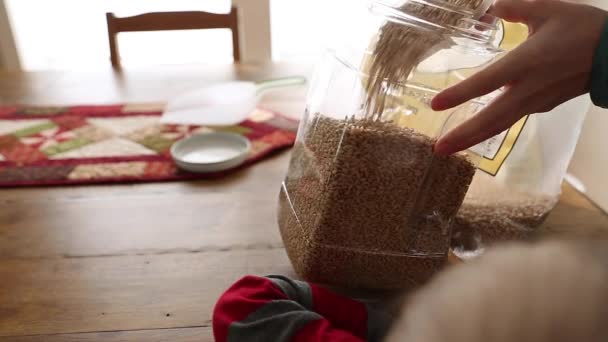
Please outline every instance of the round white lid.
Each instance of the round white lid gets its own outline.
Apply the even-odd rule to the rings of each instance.
[[[187,171],[200,173],[211,172],[216,172],[231,169],[237,167],[245,161],[251,149],[251,144],[247,138],[239,134],[222,132],[205,133],[196,134],[175,143],[171,148],[171,154],[178,167]]]

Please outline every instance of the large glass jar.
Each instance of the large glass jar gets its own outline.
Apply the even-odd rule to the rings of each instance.
[[[438,92],[459,80],[459,73],[470,72],[491,62],[499,53],[500,26],[494,20],[476,21],[472,13],[455,9],[442,1],[408,0],[413,7],[397,7],[378,1],[371,1],[369,21],[352,30],[357,33],[346,47],[329,51],[319,65],[310,86],[306,111],[301,121],[288,172],[280,192],[278,220],[281,233],[288,254],[297,274],[310,281],[357,288],[398,289],[421,283],[444,265],[450,245],[451,223],[461,205],[474,174],[479,157],[476,152],[470,151],[447,157],[435,156],[432,145],[440,135],[477,112],[483,105],[483,101],[472,101],[450,111],[434,112],[430,109],[430,99]],[[384,80],[382,87],[383,102],[379,112],[371,112],[369,105],[369,71],[373,61],[378,34],[387,23],[407,27],[407,31],[435,42],[422,50],[412,45],[402,46],[399,52],[406,56],[416,49],[417,58],[411,72],[404,80]],[[419,5],[436,12],[437,21],[432,21],[433,16],[420,17],[415,9]],[[441,20],[447,16],[454,19],[449,22]]]
[[[463,259],[478,257],[488,248],[504,242],[534,239],[553,229],[550,221],[545,224],[545,220],[559,201],[562,182],[567,173],[568,167],[575,150],[590,101],[589,97],[585,95],[571,100],[542,115],[528,115],[518,121],[508,129],[487,142],[487,151],[479,163],[477,172],[461,207],[452,225],[452,246],[454,254]],[[503,32],[500,47],[506,51],[512,51],[527,39],[529,33],[526,25],[514,23],[503,23]],[[464,79],[469,74],[462,74]]]

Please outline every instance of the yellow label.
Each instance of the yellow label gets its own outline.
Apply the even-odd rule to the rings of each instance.
[[[495,151],[486,155],[482,158],[478,168],[483,171],[495,176],[498,172],[511,152],[521,133],[529,117],[525,116],[512,126],[508,131],[493,138],[494,141],[490,141],[489,145],[497,144],[498,146]]]
[[[444,131],[444,126],[453,111],[435,112],[430,109],[430,102],[433,94],[422,92],[418,94],[408,87],[400,93],[387,96],[387,108],[393,108],[392,113],[385,113],[385,118],[393,120],[402,126],[409,127],[432,137],[436,137]],[[524,117],[505,132],[480,145],[481,152],[472,148],[482,157],[478,168],[491,175],[496,175],[510,154],[522,131],[529,117]],[[416,83],[432,89],[442,89],[449,85],[457,82],[463,78],[469,77],[480,70],[477,66],[472,68],[458,70],[458,77],[453,73],[416,73],[408,83]],[[500,48],[507,52],[511,51],[527,39],[528,29],[526,25],[502,21],[504,35],[500,43]],[[369,70],[371,59],[367,58],[362,62],[362,70]],[[366,83],[366,78],[361,81]]]
[[[529,117],[525,116],[516,123],[507,131],[493,138],[487,142],[489,153],[484,155],[478,167],[481,170],[493,176],[497,174],[504,163],[510,154],[522,131]],[[528,38],[528,28],[522,24],[503,22],[504,32],[504,37],[500,45],[502,49],[508,52],[512,50]]]

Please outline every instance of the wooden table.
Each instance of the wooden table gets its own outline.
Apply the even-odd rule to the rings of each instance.
[[[213,305],[223,290],[243,274],[292,274],[275,224],[275,212],[278,190],[287,166],[288,154],[284,153],[246,170],[220,180],[155,184],[18,189],[0,190],[0,341],[212,341],[210,323]],[[259,79],[308,73],[307,69],[286,65],[271,65],[265,67],[243,66],[210,67],[200,66],[179,67],[123,72],[68,73],[58,72],[0,74],[0,104],[91,104],[125,102],[161,102],[181,91],[212,81],[239,79]],[[608,225],[608,218],[582,196],[566,186],[563,199],[546,224],[545,231],[552,233],[602,234]],[[270,93],[264,100],[264,106],[295,116],[303,111],[304,89],[290,89]]]

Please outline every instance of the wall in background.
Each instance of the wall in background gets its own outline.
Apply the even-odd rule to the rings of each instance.
[[[239,30],[241,45],[242,61],[250,63],[263,63],[271,61],[272,57],[271,29],[270,8],[269,0],[232,0],[232,4],[239,9]]]
[[[304,1],[282,0],[270,0],[273,53],[273,60],[292,60],[296,59],[307,60],[317,59],[327,47],[334,47],[345,39],[359,36],[366,32],[357,32],[352,29],[364,29],[362,25],[368,14],[365,0],[308,0]]]
[[[581,182],[581,190],[593,201],[605,210],[608,210],[608,151],[605,146],[608,146],[608,110],[601,109],[593,106],[589,112],[573,159],[569,171],[574,177]]]
[[[128,0],[54,0],[50,1],[30,0],[5,0],[12,23],[24,70],[54,69],[91,69],[108,67],[110,64],[105,12],[114,12],[118,16],[126,16],[156,11],[200,10],[214,12],[229,12],[231,0]],[[119,35],[119,43],[124,67],[134,67],[164,64],[195,63],[232,63],[231,36],[229,30],[189,31],[123,33]]]
[[[570,173],[580,181],[582,189],[588,197],[604,210],[608,211],[608,151],[606,148],[608,145],[608,110],[602,109],[592,106],[588,114],[575,155],[570,166]],[[589,0],[583,2],[608,10],[608,1],[604,0]]]
[[[109,53],[104,12],[113,11],[118,17],[153,11],[198,10],[217,12],[228,12],[231,0],[86,0],[54,0],[50,1],[30,0],[0,0],[6,2],[25,70],[56,69],[91,69],[109,66]],[[332,46],[346,37],[355,37],[359,34],[351,31],[358,28],[367,12],[364,0],[308,0],[304,1],[282,0],[232,0],[241,11],[241,50],[245,61],[258,63],[273,60],[316,60],[327,46]],[[199,31],[124,33],[118,36],[124,67],[132,67],[163,64],[198,63],[232,63],[230,32],[222,30]]]
[[[10,20],[7,9],[5,5],[4,0],[0,0],[0,70],[18,70],[21,68],[20,59],[17,52]]]

